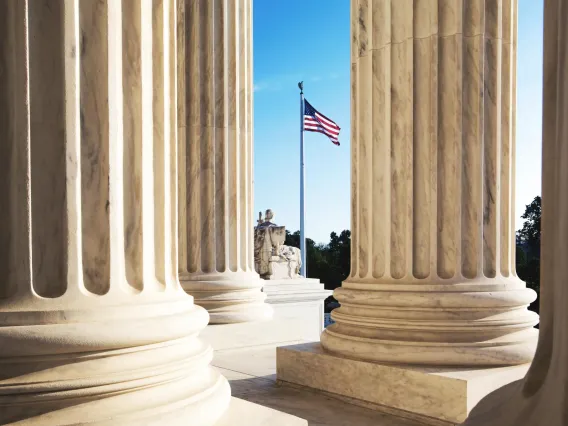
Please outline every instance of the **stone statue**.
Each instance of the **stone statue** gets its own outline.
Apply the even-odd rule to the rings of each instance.
[[[284,245],[286,234],[285,227],[276,225],[273,221],[275,216],[272,209],[266,210],[264,220],[260,211],[259,215],[258,224],[254,231],[254,243],[255,269],[262,279],[287,279],[300,278],[299,272],[301,265],[300,249]]]

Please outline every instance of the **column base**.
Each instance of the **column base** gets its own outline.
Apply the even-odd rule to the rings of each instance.
[[[42,395],[37,395],[19,404],[12,400],[4,407],[0,399],[0,424],[19,426],[67,426],[85,424],[96,426],[115,426],[163,425],[163,424],[184,426],[192,424],[202,426],[216,426],[219,419],[227,410],[230,399],[230,387],[225,378],[211,368],[206,373],[217,382],[213,387],[200,389],[199,395],[195,393],[195,384],[191,376],[186,379],[122,394],[107,396],[98,399],[88,396],[74,396],[56,395],[54,400],[47,400],[54,395],[45,396],[42,402]],[[193,423],[187,421],[188,418],[197,420]]]
[[[37,303],[47,307],[43,311],[35,310],[31,301],[28,310],[10,311],[0,305],[0,316],[4,320],[0,331],[0,425],[73,425],[77,424],[133,426],[143,424],[163,424],[165,418],[170,426],[188,425],[187,418],[199,418],[199,426],[212,426],[220,419],[230,402],[230,388],[226,379],[210,366],[213,355],[213,349],[196,336],[205,327],[208,317],[206,311],[198,307],[180,289],[162,294],[144,293],[130,296],[130,303],[98,307],[105,299],[77,298],[75,309],[57,310],[59,306],[72,305],[66,302],[67,296],[57,299],[37,299]],[[89,310],[83,304],[90,304]]]
[[[266,302],[272,304],[282,304],[303,302],[316,301],[323,303],[326,298],[332,295],[333,290],[326,290],[324,286],[319,279],[306,278],[302,277],[300,278],[290,279],[264,280],[263,292],[267,295]]]
[[[199,336],[208,342],[215,350],[225,350],[264,345],[286,345],[303,342],[319,341],[324,324],[324,311],[323,302],[332,292],[324,289],[319,280],[303,279],[292,280],[264,281],[270,284],[264,288],[267,297],[266,304],[273,309],[273,315],[270,321],[227,324],[209,324]]]
[[[299,385],[326,392],[336,397],[358,405],[434,425],[450,425],[462,423],[467,417],[472,408],[486,395],[502,386],[524,377],[530,364],[506,367],[486,368],[434,368],[406,365],[391,365],[351,359],[326,352],[318,342],[277,348],[277,380],[283,384]]]
[[[264,321],[271,320],[273,313],[272,307],[265,303],[266,296],[261,290],[264,282],[256,273],[244,272],[228,273],[193,274],[180,276],[180,283],[185,291],[194,298],[195,304],[204,308],[208,311],[210,319],[209,324],[226,324]]]
[[[333,292],[341,306],[331,313],[334,324],[326,328],[321,338],[321,343],[326,350],[344,356],[372,362],[420,365],[427,367],[446,366],[484,368],[526,364],[532,361],[538,341],[538,331],[534,327],[539,321],[538,315],[527,309],[537,294],[516,277],[501,278],[493,280],[482,279],[446,284],[366,283],[347,281]]]

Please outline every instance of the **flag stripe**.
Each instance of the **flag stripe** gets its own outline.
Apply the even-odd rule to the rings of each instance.
[[[339,127],[335,126],[331,126],[326,123],[325,122],[316,120],[309,116],[306,116],[305,118],[306,122],[314,122],[320,125],[327,130],[334,133],[338,134],[340,130]]]
[[[330,131],[328,130],[324,127],[318,124],[314,123],[306,123],[304,127],[306,129],[316,130],[336,137],[340,134],[339,133],[338,131]]]
[[[326,129],[325,127],[318,123],[308,122],[307,121],[304,127],[305,129],[316,130],[326,134],[329,134],[334,136],[338,136],[339,132],[337,131]]]
[[[330,131],[326,129],[322,126],[317,124],[307,123],[305,126],[305,128],[317,129],[327,133],[331,134],[335,136],[338,136],[339,133],[335,131]]]
[[[338,133],[334,133],[326,131],[325,129],[320,126],[309,125],[304,127],[305,131],[306,130],[318,131],[323,133],[334,137],[338,137]]]
[[[305,127],[304,130],[307,131],[317,132],[325,134],[327,136],[334,141],[338,141],[337,135],[326,132],[323,128],[314,126],[310,126],[312,127]]]
[[[326,131],[322,128],[317,126],[305,126],[305,130],[315,131],[320,132],[333,137],[338,137],[338,134],[331,133]]]
[[[336,126],[331,125],[326,122],[322,120],[318,119],[318,117],[314,118],[311,116],[306,116],[306,119],[310,119],[315,121],[319,123],[323,126],[330,129],[331,130],[339,131],[340,129]]]
[[[341,130],[336,126],[331,126],[328,124],[322,121],[317,119],[310,116],[305,116],[305,118],[307,121],[311,121],[319,124],[331,130],[337,131]]]
[[[338,135],[334,134],[332,134],[328,132],[320,126],[321,127],[314,126],[310,126],[312,127],[305,127],[304,130],[309,131],[317,132],[325,134],[327,136],[336,140]]]
[[[327,136],[335,145],[340,145],[338,138],[340,127],[330,119],[317,111],[308,101],[304,99],[304,131],[318,132]]]
[[[339,125],[338,127],[337,124],[330,120],[326,117],[318,112],[316,112],[316,117],[321,121],[326,124],[328,125],[336,128],[339,129]]]
[[[337,138],[327,135],[331,142],[332,142],[336,145],[340,145],[339,140]],[[316,130],[310,130],[306,129],[306,131],[314,132],[323,133]]]

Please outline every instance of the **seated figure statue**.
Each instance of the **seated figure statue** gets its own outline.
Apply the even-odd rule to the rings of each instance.
[[[299,248],[284,245],[286,234],[285,227],[276,225],[273,221],[275,216],[271,209],[265,211],[265,219],[260,212],[259,217],[258,224],[254,231],[254,246],[255,268],[260,277],[267,280],[300,278],[301,257]]]

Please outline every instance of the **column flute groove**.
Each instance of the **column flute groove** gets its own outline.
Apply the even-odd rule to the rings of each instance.
[[[180,235],[180,280],[187,293],[194,296],[197,304],[208,309],[212,323],[233,323],[270,319],[272,310],[264,301],[265,295],[261,292],[262,281],[254,269],[252,237],[253,231],[252,104],[252,61],[251,0],[213,0],[208,2],[202,1],[186,2],[185,17],[185,32],[184,99],[180,101],[186,121],[182,123],[179,132],[186,137],[180,139],[180,151],[185,152],[185,170],[180,170],[179,215],[185,226],[184,235]]]
[[[230,404],[229,382],[211,367],[212,349],[196,337],[208,322],[208,314],[180,286],[177,268],[177,153],[176,56],[177,0],[112,0],[96,1],[6,0],[0,3],[0,71],[5,83],[0,86],[0,231],[0,381],[0,424],[58,425],[75,424],[133,425],[162,422],[178,425],[199,418],[199,425],[214,425]]]
[[[514,426],[518,425],[535,426],[563,426],[568,420],[566,408],[568,397],[566,383],[568,376],[566,361],[568,350],[566,335],[568,319],[566,282],[568,274],[566,259],[566,241],[568,237],[568,202],[566,188],[568,184],[568,152],[567,148],[568,124],[567,104],[568,96],[566,84],[568,73],[567,63],[568,47],[568,3],[564,0],[545,0],[544,7],[543,98],[542,140],[542,220],[540,253],[541,257],[541,283],[540,304],[541,320],[538,346],[534,359],[526,376],[522,379],[500,388],[488,395],[475,406],[464,424],[468,426]],[[506,102],[511,101],[514,109],[515,93],[508,93]],[[514,116],[507,116],[501,123],[514,122]],[[514,132],[512,130],[512,139],[509,153],[513,153]],[[504,38],[512,28],[504,25]],[[515,51],[516,42],[512,42],[508,45]],[[511,243],[510,236],[500,235]],[[514,77],[515,69],[514,62],[511,66]],[[508,5],[510,1],[506,0],[502,4]]]
[[[331,313],[336,322],[322,333],[322,345],[331,352],[370,361],[433,365],[512,365],[530,362],[536,345],[538,316],[526,309],[536,296],[514,273],[515,252],[513,222],[515,78],[517,1],[432,0],[353,0],[351,22],[352,48],[352,267],[350,276],[334,294],[342,306]]]

